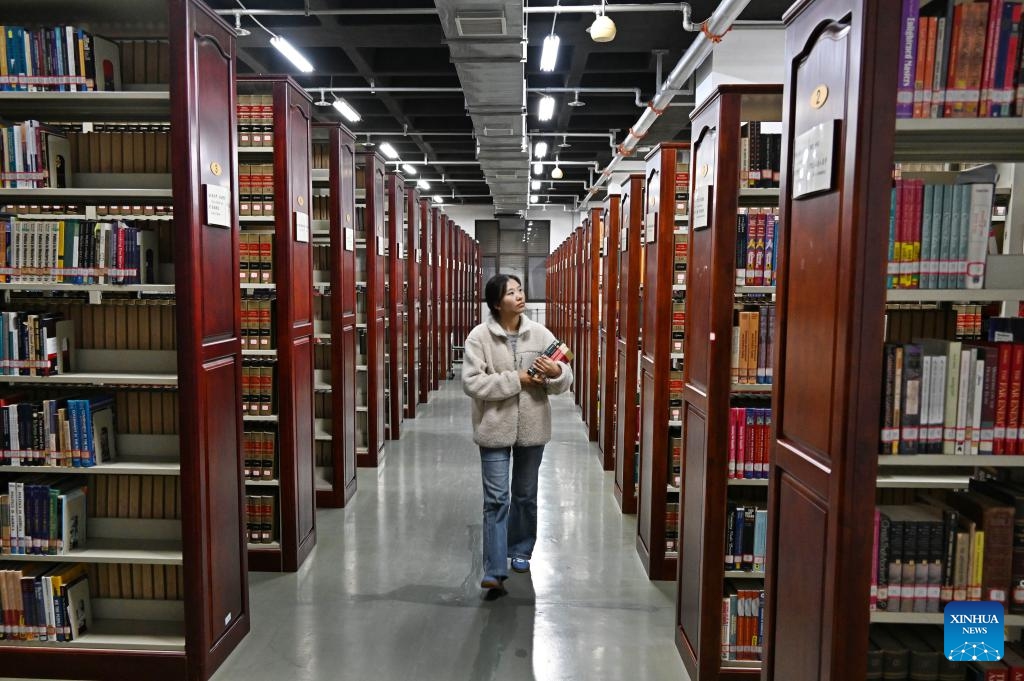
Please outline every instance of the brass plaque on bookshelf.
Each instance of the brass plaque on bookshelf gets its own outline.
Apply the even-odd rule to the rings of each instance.
[[[815,89],[811,96],[810,105],[815,109],[819,109],[824,105],[828,98],[829,92],[827,85],[822,84]]]
[[[229,189],[218,185],[204,184],[205,193],[206,225],[228,228],[231,228],[231,193]]]
[[[796,136],[794,143],[794,182],[793,199],[832,189],[834,170],[834,132],[837,121],[825,121],[814,126]]]

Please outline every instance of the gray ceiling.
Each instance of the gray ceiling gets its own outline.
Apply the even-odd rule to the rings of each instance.
[[[364,116],[361,123],[350,125],[354,132],[385,132],[404,160],[431,160],[421,173],[450,202],[494,204],[497,213],[513,213],[526,207],[530,178],[527,154],[521,150],[524,73],[529,88],[640,88],[641,103],[651,98],[655,90],[656,51],[663,51],[664,73],[670,70],[694,37],[681,29],[681,14],[673,12],[612,13],[619,32],[612,43],[595,44],[585,31],[593,19],[593,14],[560,14],[554,27],[562,42],[555,72],[539,72],[541,46],[552,25],[552,14],[528,14],[527,64],[522,64],[523,3],[504,0],[241,0],[250,9],[299,10],[299,15],[259,16],[261,22],[300,48],[317,69],[312,75],[302,76],[267,43],[267,35],[244,16],[241,23],[253,33],[239,39],[240,72],[291,73],[305,87],[443,88],[447,91],[346,92],[342,95]],[[542,124],[536,117],[539,92],[527,95],[527,133],[549,141],[550,155],[578,165],[561,166],[565,177],[553,184],[546,168],[539,201],[567,204],[582,196],[589,176],[587,163],[603,165],[610,159],[609,130],[619,142],[641,113],[633,93],[579,93],[586,106],[569,108],[573,93],[557,93],[554,119]],[[456,18],[476,11],[504,15],[504,34],[472,37],[461,31]],[[673,107],[654,127],[644,144],[688,136],[688,107]],[[791,2],[787,0],[751,0],[742,20],[778,20]],[[718,3],[714,0],[691,1],[695,21],[708,17]],[[238,9],[238,0],[207,0],[214,9]],[[589,137],[541,137],[553,132],[590,133]],[[600,0],[559,0],[561,6],[596,4]],[[333,108],[317,108],[320,118],[339,119]],[[320,10],[360,10],[358,14],[315,14]],[[557,0],[532,0],[530,7],[554,6]]]

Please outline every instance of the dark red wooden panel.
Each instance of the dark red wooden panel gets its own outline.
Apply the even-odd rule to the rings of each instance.
[[[427,403],[431,386],[432,360],[430,350],[431,326],[433,322],[432,274],[430,264],[430,247],[432,235],[432,213],[428,199],[421,199],[419,207],[420,233],[417,255],[418,259],[420,316],[419,322],[419,349],[420,365],[418,402]]]
[[[387,293],[389,321],[388,332],[389,336],[390,360],[388,364],[390,392],[388,407],[390,413],[388,439],[399,439],[404,412],[404,387],[405,357],[402,345],[405,339],[405,263],[402,257],[405,245],[406,229],[404,225],[406,201],[405,179],[396,173],[390,173],[387,178],[388,209],[387,226],[389,287]]]
[[[877,0],[808,0],[795,5],[786,15],[786,67],[780,217],[783,224],[778,275],[774,410],[775,428],[769,484],[769,518],[765,681],[848,681],[865,678],[872,513],[877,460],[888,204],[877,197],[889,195],[893,146],[899,4]],[[794,139],[818,124],[833,127],[835,139],[832,191],[793,199]],[[809,356],[818,380],[807,380]],[[798,603],[791,599],[799,582],[804,582]],[[803,549],[811,540],[816,547],[813,559]],[[803,289],[813,285],[813,296]]]
[[[603,319],[602,354],[600,408],[600,437],[599,444],[602,450],[603,470],[614,470],[616,453],[615,444],[615,403],[617,396],[617,360],[618,308],[619,256],[620,196],[611,194],[605,200],[601,216],[604,235],[603,246],[603,285],[602,293]]]

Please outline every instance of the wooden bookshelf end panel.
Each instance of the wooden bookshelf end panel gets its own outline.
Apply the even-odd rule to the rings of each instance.
[[[677,622],[679,626],[680,648],[684,663],[691,677],[697,678],[697,663],[702,639],[702,607],[704,600],[702,590],[702,580],[705,536],[707,459],[704,450],[707,426],[705,413],[687,404],[684,417],[686,446],[684,452],[684,488],[681,497],[680,528],[679,581],[677,592]]]
[[[223,427],[224,414],[216,409],[199,413],[204,443],[202,464],[205,483],[206,532],[200,533],[206,546],[203,552],[210,557],[202,580],[209,604],[206,609],[206,629],[210,642],[218,640],[237,618],[247,612],[247,599],[240,589],[221,588],[217,585],[245,584],[245,549],[239,529],[244,526],[243,514],[244,502],[240,480],[242,473],[241,449],[237,429]],[[201,403],[208,405],[234,405],[241,399],[236,390],[238,369],[234,358],[229,357],[203,366],[200,376]],[[198,486],[198,482],[183,477],[183,490],[193,481]]]
[[[857,558],[871,555],[874,484],[877,462],[885,272],[885,244],[890,206],[876,198],[890,193],[895,111],[897,32],[896,5],[878,0],[808,0],[794,5],[786,15],[786,56],[780,215],[783,227],[778,276],[773,439],[770,466],[765,628],[765,681],[815,678],[827,681],[863,679],[866,673],[870,561]],[[798,138],[820,126],[834,134],[829,188],[795,197],[798,169],[793,161]]]
[[[295,435],[294,450],[294,461],[296,537],[296,546],[300,547],[309,541],[310,537],[315,537],[315,513],[314,474],[313,419],[311,418],[314,413],[312,380],[313,374],[313,351],[312,336],[295,339],[293,351],[294,373],[292,384],[295,421],[293,425]],[[286,569],[294,570],[302,563],[301,557],[295,566]],[[290,557],[286,556],[286,566]]]
[[[827,536],[826,527],[828,520],[829,504],[795,478],[783,472],[778,477],[777,503],[771,508],[770,517],[778,519],[776,523],[780,537],[801,537],[802,551],[794,552],[793,558],[786,561],[785,570],[772,570],[773,596],[777,602],[795,604],[790,608],[779,608],[773,629],[772,645],[778,650],[786,650],[785,655],[776,655],[772,671],[776,679],[820,679],[825,632],[823,628],[824,611],[822,607],[808,605],[823,603],[826,595],[825,570]],[[845,588],[847,585],[830,585],[829,588]]]

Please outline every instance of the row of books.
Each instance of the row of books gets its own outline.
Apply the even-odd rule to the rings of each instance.
[[[746,305],[743,309],[735,312],[732,338],[731,381],[738,384],[771,384],[773,380],[772,364],[775,322],[775,305]]]
[[[81,563],[55,565],[42,563],[30,564],[0,563],[0,606],[2,613],[0,624],[0,639],[14,641],[67,642],[78,640],[88,632],[92,625],[90,586],[86,565]]]
[[[18,26],[0,26],[3,38],[0,42],[0,91],[101,91],[119,89],[119,84],[115,83],[114,76],[119,69],[119,52],[116,44],[72,26],[65,25],[47,28],[29,29]]]
[[[237,98],[237,122],[239,127],[238,142],[240,147],[268,147],[273,146],[273,128],[274,116],[272,95],[257,95],[239,94]]]
[[[963,341],[975,341],[987,338],[984,314],[985,306],[974,304],[940,304],[936,306],[929,304],[888,304],[886,308],[885,323],[885,341],[895,343],[908,343],[918,338],[948,338]]]
[[[87,538],[87,491],[79,479],[64,478],[53,481],[37,476],[21,479],[13,479],[0,484],[0,490],[6,489],[6,494],[0,495],[0,555],[67,555],[74,550],[84,548]]]
[[[7,204],[0,207],[0,216],[35,215],[53,215],[57,216],[72,215],[85,215],[88,207],[81,205],[42,204],[33,205],[21,204]],[[88,208],[95,210],[96,215],[100,217],[113,216],[131,216],[144,217],[165,216],[169,218],[172,214],[172,207],[167,205],[122,205],[90,204]]]
[[[872,576],[869,606],[872,611],[938,613],[951,601],[998,600],[1009,612],[1024,613],[1024,589],[1018,586],[1024,576],[1024,564],[1019,559],[1024,549],[1024,537],[1014,529],[1024,523],[1024,490],[1017,483],[971,480],[970,491],[938,493],[919,497],[920,503],[909,505],[883,505],[876,508],[873,531]]]
[[[683,371],[679,370],[673,370],[669,372],[668,390],[669,408],[669,420],[675,422],[681,421],[683,404],[684,384]]]
[[[275,478],[277,454],[277,436],[275,431],[269,430],[245,430],[244,435],[243,447],[244,467],[244,475],[247,480],[270,480]]]
[[[269,544],[277,541],[276,496],[270,495],[246,495],[245,517],[246,529],[246,536],[249,543],[254,544]]]
[[[769,470],[770,433],[772,422],[771,408],[741,407],[731,407],[729,413],[729,429],[730,437],[728,459],[728,477],[732,479],[767,479]]]
[[[0,222],[3,233],[0,237],[0,281],[16,283],[57,283],[130,285],[158,283],[159,241],[156,231],[138,228],[124,221],[100,222],[77,220],[22,220],[11,218]]]
[[[776,238],[779,233],[779,214],[777,208],[740,208],[737,215],[736,286],[774,286],[776,282],[777,253]]]
[[[725,570],[764,573],[765,561],[768,517],[767,510],[753,505],[747,505],[730,502],[727,506],[726,517],[726,535],[724,564]]]
[[[725,661],[748,660],[762,660],[763,645],[765,593],[763,589],[755,588],[737,588],[728,582],[726,588],[727,592],[722,601],[721,659]]]
[[[273,260],[274,256],[274,234],[253,234],[242,231],[239,235],[239,251],[240,279],[241,283],[274,283],[274,278]]]
[[[58,188],[71,186],[71,158],[69,140],[60,132],[35,120],[30,120],[22,123],[0,124],[0,188]]]
[[[275,414],[274,404],[275,382],[274,369],[273,365],[252,365],[248,364],[242,366],[242,406],[243,414],[264,416]]]
[[[994,189],[992,184],[926,184],[922,179],[897,179],[891,192],[888,253],[887,289],[981,289],[984,285]]]
[[[1019,83],[1024,54],[1021,49],[1021,0],[988,0],[969,2],[958,0],[926,3],[919,0],[903,0],[900,39],[900,57],[898,65],[897,118],[987,117],[1021,116],[1024,111],[1024,83]]]
[[[869,681],[891,680],[896,681],[910,681],[920,679],[931,679],[937,681],[1015,681],[1024,676],[1024,657],[1020,648],[1008,641],[1002,661],[973,661],[968,657],[961,659],[956,655],[947,654],[942,630],[937,627],[918,625],[891,626],[873,625],[870,630],[867,657],[867,674],[865,678]]]
[[[102,563],[89,565],[89,575],[93,598],[176,601],[184,597],[184,577],[182,567],[175,565],[163,565]]]
[[[11,312],[0,312],[0,375],[49,376],[68,372],[73,369],[71,357],[74,327],[71,321],[61,319],[60,314],[43,312]]]
[[[275,347],[273,329],[272,301],[267,298],[251,298],[247,297],[241,299],[241,309],[242,323],[241,330],[242,348],[252,350],[268,350]]]
[[[32,466],[89,467],[112,461],[116,458],[116,442],[114,427],[113,398],[106,396],[93,396],[81,399],[51,399],[27,402],[24,397],[6,396],[0,400],[0,466]]]
[[[70,149],[70,157],[65,159],[71,172],[66,186],[74,187],[73,175],[77,173],[171,173],[172,154],[172,141],[169,128],[164,125],[135,124],[120,130],[66,133]]]
[[[687,272],[688,252],[689,237],[688,233],[674,233],[673,278],[673,285],[684,285],[688,282],[686,276]]]
[[[777,123],[769,123],[753,121],[741,126],[740,173],[740,187],[771,188],[779,187],[780,173],[781,138],[781,126]]]
[[[925,339],[909,344],[886,344],[884,352],[884,383],[881,443],[882,454],[1011,455],[1024,454],[1024,437],[1021,390],[1024,379],[1024,343],[998,343],[987,345],[974,345],[953,341]]]
[[[274,176],[272,163],[239,163],[238,168],[239,190],[239,214],[243,216],[274,216]]]
[[[687,161],[688,157],[684,154],[677,158],[677,162],[674,177],[674,201],[675,205],[674,218],[677,223],[688,219],[689,201],[689,165]]]
[[[94,475],[89,477],[88,513],[91,518],[148,519],[172,520],[181,518],[180,476],[174,475],[119,475]]]
[[[682,450],[682,438],[678,435],[674,435],[670,437],[670,451],[668,475],[669,484],[676,488],[681,488]]]
[[[685,292],[677,291],[673,292],[672,312],[671,331],[672,337],[671,352],[676,353],[683,352],[685,343],[686,315]]]
[[[678,501],[674,502],[666,502],[665,507],[665,550],[668,558],[673,554],[678,556],[679,546],[679,534],[680,506]]]

